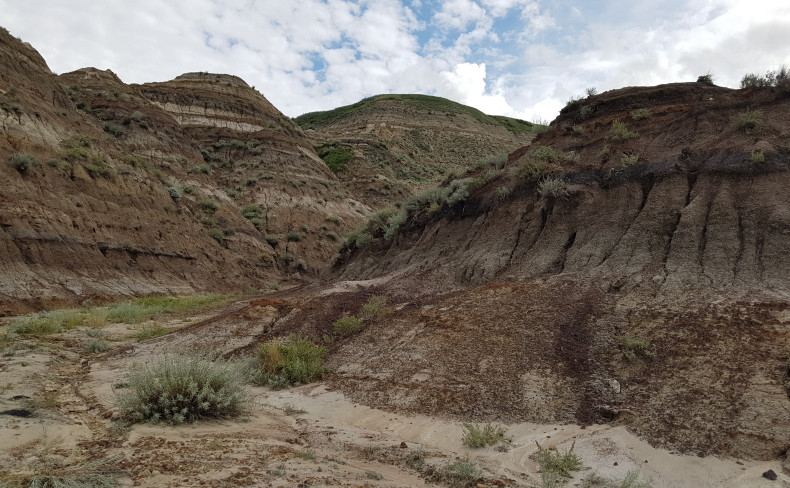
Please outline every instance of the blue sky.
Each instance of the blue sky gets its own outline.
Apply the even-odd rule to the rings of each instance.
[[[249,82],[288,116],[337,107],[379,93],[421,93],[443,96],[493,114],[503,114],[531,120],[552,120],[569,97],[583,94],[586,87],[596,87],[599,92],[621,87],[693,80],[709,71],[718,85],[737,87],[742,74],[790,65],[790,1],[761,0],[578,1],[507,0],[135,0],[0,0],[1,25],[39,50],[56,74],[88,66],[112,70],[127,83],[168,80],[186,71],[206,71],[236,74]]]

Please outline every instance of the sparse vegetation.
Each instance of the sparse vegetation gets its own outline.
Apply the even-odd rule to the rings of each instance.
[[[110,349],[110,345],[107,341],[103,340],[96,340],[88,343],[85,347],[85,351],[90,354],[98,353],[102,353],[107,351]]]
[[[549,177],[540,181],[538,185],[538,192],[541,197],[550,197],[554,198],[564,196],[568,194],[566,182],[562,178],[554,177]]]
[[[180,189],[176,186],[172,186],[168,188],[168,192],[171,198],[174,202],[177,202],[182,197],[182,193]]]
[[[300,232],[289,232],[286,237],[289,242],[298,242],[304,239],[305,238],[305,234]]]
[[[498,443],[507,441],[505,428],[500,426],[496,426],[489,423],[481,425],[470,423],[463,423],[462,426],[464,432],[462,436],[462,441],[463,445],[473,448],[479,448]]]
[[[621,162],[623,166],[624,167],[628,167],[633,166],[637,164],[639,160],[639,154],[623,154],[621,158]]]
[[[638,359],[649,359],[655,356],[655,350],[650,341],[643,339],[626,336],[621,340],[622,354],[625,359],[632,362]]]
[[[468,483],[474,482],[482,476],[482,470],[474,463],[467,458],[460,460],[458,460],[451,465],[447,466],[444,473],[446,478],[453,482]]]
[[[759,150],[753,150],[751,154],[750,158],[753,163],[763,163],[765,160],[765,155],[763,151]]]
[[[546,478],[555,479],[560,477],[567,478],[572,477],[571,471],[577,471],[583,469],[583,465],[580,458],[574,452],[575,442],[564,452],[559,449],[545,449],[536,442],[539,451],[533,455],[540,468],[541,477],[545,480]]]
[[[738,122],[739,128],[747,134],[753,133],[762,123],[763,119],[763,115],[762,111],[756,110],[758,111],[748,111],[738,114]]]
[[[194,167],[189,170],[188,169],[188,173],[198,173],[207,174],[211,173],[211,166],[208,164],[201,164],[199,165]]]
[[[245,412],[248,399],[248,395],[243,385],[241,374],[236,366],[217,357],[201,356],[169,356],[145,366],[131,371],[126,380],[129,386],[118,398],[118,403],[126,419],[133,422],[143,422],[177,424],[211,418],[230,418],[239,416]]]
[[[585,131],[583,126],[579,125],[574,125],[573,124],[572,129],[573,134],[579,136],[583,135]]]
[[[279,238],[277,236],[273,235],[267,235],[265,241],[273,247],[277,246],[279,242]]]
[[[652,482],[649,480],[639,480],[639,470],[630,470],[622,479],[602,477],[596,473],[592,473],[583,479],[581,486],[583,488],[652,488]]]
[[[710,73],[706,73],[706,74],[699,76],[696,83],[700,83],[712,86],[714,85],[713,79],[714,79],[713,75]]]
[[[32,168],[40,165],[39,161],[33,156],[27,153],[21,152],[19,153],[15,153],[12,155],[11,162],[13,166],[19,173],[24,174],[28,172]]]
[[[387,299],[383,296],[371,296],[366,304],[363,305],[361,309],[361,315],[363,320],[368,321],[373,321],[378,319],[387,313]]]
[[[598,93],[598,91],[596,87],[589,87],[585,89],[585,93],[587,97],[591,97],[597,95]]]
[[[155,322],[155,323],[149,325],[145,325],[141,328],[132,336],[136,339],[140,340],[144,340],[153,338],[160,337],[174,331],[175,329],[163,327],[161,324]]]
[[[333,328],[335,332],[344,335],[350,335],[355,333],[359,331],[364,327],[364,323],[362,319],[356,317],[350,316],[338,318],[333,324]]]
[[[632,111],[630,114],[631,118],[636,121],[642,120],[650,118],[652,114],[651,110],[644,108],[643,108]]]
[[[282,408],[283,413],[285,413],[285,415],[290,416],[302,414],[307,413],[307,411],[291,404],[285,404]]]
[[[42,463],[38,463],[33,473],[14,477],[0,476],[0,487],[7,488],[15,487],[40,488],[112,488],[121,485],[118,476],[119,470],[113,466],[117,458],[105,458],[74,465],[66,465],[61,461],[49,461]]]
[[[610,139],[614,141],[623,141],[635,138],[639,136],[638,132],[629,130],[624,122],[618,120],[614,120],[610,129]]]
[[[294,385],[305,384],[322,378],[326,371],[320,364],[327,351],[325,347],[319,346],[308,340],[292,334],[286,339],[276,339],[260,345],[258,352],[258,361],[261,373],[254,377],[254,382],[260,384],[267,385],[274,389],[279,389]]]
[[[773,87],[778,86],[786,81],[790,80],[790,71],[786,66],[782,66],[777,70],[770,70],[762,75],[751,73],[745,75],[740,82],[740,88],[750,88]]]
[[[583,105],[579,110],[579,116],[582,120],[586,120],[592,117],[594,113],[594,108],[589,105]]]
[[[107,123],[103,124],[103,130],[114,137],[118,138],[122,137],[125,133],[125,129],[122,125]]]
[[[207,212],[212,213],[216,212],[219,208],[219,206],[216,202],[209,200],[204,200],[197,203],[198,207]]]

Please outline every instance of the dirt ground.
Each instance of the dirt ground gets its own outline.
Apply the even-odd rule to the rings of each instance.
[[[184,426],[136,425],[129,427],[119,422],[115,397],[132,363],[142,364],[164,355],[194,348],[196,344],[213,347],[220,352],[238,350],[256,341],[278,313],[275,301],[248,300],[197,316],[168,317],[163,325],[181,330],[161,337],[143,340],[132,337],[148,324],[105,326],[100,333],[111,345],[109,352],[87,353],[85,346],[99,333],[84,327],[59,334],[20,339],[5,349],[0,366],[0,481],[11,483],[38,474],[69,473],[102,462],[120,478],[122,486],[158,487],[163,486],[273,486],[278,487],[321,486],[533,486],[540,482],[537,463],[530,457],[540,446],[565,450],[573,446],[588,469],[578,472],[568,486],[581,486],[581,480],[591,473],[621,477],[635,468],[656,487],[759,487],[790,486],[790,475],[783,473],[780,460],[763,462],[723,457],[696,457],[654,448],[621,425],[521,423],[505,423],[510,442],[476,450],[461,445],[461,423],[448,417],[395,413],[355,403],[325,382],[279,391],[251,386],[253,402],[249,415],[240,420],[207,422]],[[482,476],[473,483],[458,482],[442,475],[444,468],[458,461],[470,460],[482,469]],[[235,330],[221,325],[256,303],[258,329],[246,327],[240,319]],[[769,469],[779,474],[775,482],[761,476]]]

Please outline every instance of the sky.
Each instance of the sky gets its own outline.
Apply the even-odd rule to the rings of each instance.
[[[533,0],[0,0],[0,25],[38,50],[56,74],[90,66],[114,71],[125,83],[164,82],[190,70],[235,74],[254,87],[289,117],[350,104],[369,96],[386,93],[416,93],[440,96],[478,108],[488,114],[513,116],[530,121],[551,121],[570,97],[581,96],[592,86],[600,92],[621,87],[696,80],[699,75],[710,73],[718,86],[738,87],[744,73],[761,73],[790,63],[790,0],[603,0],[597,1]]]

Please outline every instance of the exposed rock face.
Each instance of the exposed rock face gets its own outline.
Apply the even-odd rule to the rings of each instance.
[[[789,184],[790,86],[753,90],[736,90],[688,84],[610,91],[567,109],[533,144],[509,155],[509,172],[471,189],[469,197],[457,204],[413,210],[391,242],[380,238],[341,261],[338,276],[348,280],[372,279],[381,286],[372,292],[409,304],[389,319],[386,328],[374,328],[341,346],[332,360],[341,373],[335,382],[356,399],[403,410],[454,414],[462,418],[594,422],[618,419],[657,445],[703,454],[716,453],[771,459],[790,448],[790,410],[787,359],[790,354],[790,204],[785,197]],[[551,177],[562,183],[555,197],[539,188]],[[634,135],[620,139],[611,129],[618,118]],[[548,150],[555,152],[543,170],[534,161]],[[634,121],[631,111],[648,108],[653,115]],[[744,127],[743,119],[760,113],[755,127]],[[584,104],[594,108],[591,114],[579,115]],[[612,379],[622,386],[619,395],[610,386]],[[630,354],[639,343],[645,355]],[[621,156],[639,154],[636,163]]]
[[[335,254],[336,238],[371,210],[351,198],[315,153],[300,129],[240,79],[226,75],[186,74],[171,82],[128,86],[111,72],[89,68],[55,77],[36,51],[3,31],[0,35],[0,157],[3,182],[0,192],[0,312],[9,313],[56,303],[75,303],[90,297],[260,288],[298,272],[310,274]],[[31,154],[37,162],[25,168],[14,168],[12,156],[19,153]],[[252,203],[260,207],[245,217],[240,211]]]

